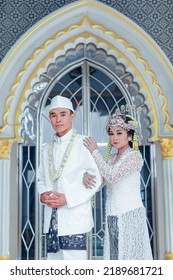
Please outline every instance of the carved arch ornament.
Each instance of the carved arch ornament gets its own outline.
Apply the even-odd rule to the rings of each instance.
[[[14,141],[22,141],[23,137],[26,137],[25,129],[24,118],[29,122],[35,122],[36,115],[40,96],[62,70],[57,66],[59,61],[67,61],[70,53],[77,57],[77,51],[82,46],[82,42],[86,46],[92,45],[95,49],[100,49],[107,59],[113,58],[115,66],[110,70],[118,76],[118,71],[122,66],[131,78],[130,85],[132,89],[138,91],[139,101],[140,105],[144,103],[144,115],[145,122],[150,131],[149,138],[154,141],[160,136],[170,136],[173,132],[173,128],[171,124],[172,118],[168,110],[169,102],[168,97],[163,94],[164,84],[157,80],[157,73],[154,71],[144,55],[142,56],[141,46],[137,46],[136,41],[130,42],[130,32],[142,37],[147,47],[153,49],[153,53],[158,55],[158,61],[163,63],[163,68],[167,68],[167,81],[171,76],[171,67],[164,57],[152,42],[150,42],[146,34],[139,29],[129,20],[116,11],[111,9],[104,5],[94,1],[77,1],[75,5],[68,5],[44,19],[30,30],[15,46],[2,64],[0,83],[5,93],[2,92],[4,106],[1,110],[2,120],[0,131],[1,135]],[[5,84],[5,78],[11,73],[9,87]],[[30,130],[31,141],[35,141],[35,132]],[[51,73],[51,77],[48,82],[42,78]],[[112,26],[113,20],[115,25],[115,31],[112,30]],[[89,15],[81,17],[81,10],[85,14]],[[76,14],[76,17],[71,17],[72,12]],[[32,38],[32,45],[27,42]],[[124,31],[126,31],[126,35],[122,36]],[[109,24],[106,18],[109,16]],[[55,29],[56,24],[56,32],[51,31]],[[63,30],[61,24],[64,23]],[[123,28],[118,29],[121,25]]]

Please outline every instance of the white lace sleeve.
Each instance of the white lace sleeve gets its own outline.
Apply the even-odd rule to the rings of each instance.
[[[110,164],[105,162],[102,156],[98,150],[94,150],[94,152],[92,154],[101,174],[106,180],[108,183],[117,182],[127,175],[136,171],[140,171],[142,167],[143,163],[142,155],[137,151],[133,151],[128,154],[129,155],[125,157],[121,159],[121,160],[114,164]]]

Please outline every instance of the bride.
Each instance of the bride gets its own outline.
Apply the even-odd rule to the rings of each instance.
[[[140,172],[143,165],[143,161],[142,156],[138,149],[138,141],[140,137],[140,130],[137,121],[129,115],[124,115],[115,113],[110,118],[107,124],[106,129],[109,136],[109,142],[105,161],[101,155],[95,142],[92,138],[85,138],[84,142],[84,146],[89,150],[92,155],[107,186],[106,213],[106,230],[104,246],[104,259],[117,260],[147,260],[152,259],[152,256],[146,218],[146,211],[143,205],[140,192]],[[86,188],[91,188],[94,183],[94,176],[85,173],[83,181]],[[110,156],[111,147],[117,148],[117,153]]]

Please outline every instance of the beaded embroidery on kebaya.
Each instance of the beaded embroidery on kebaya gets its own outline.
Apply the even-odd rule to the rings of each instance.
[[[102,157],[99,151],[96,148],[92,154],[99,169],[101,174],[105,179],[106,181],[110,183],[117,182],[124,178],[124,176],[133,172],[137,170],[140,172],[141,169],[143,164],[143,160],[141,155],[139,151],[135,151],[129,147],[124,152],[119,159],[115,164],[106,163],[104,159]],[[121,163],[124,162],[124,164]]]

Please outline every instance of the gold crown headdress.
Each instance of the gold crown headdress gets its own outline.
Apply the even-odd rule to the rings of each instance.
[[[142,108],[140,107],[136,108],[135,105],[131,105],[127,104],[128,105],[123,105],[119,108],[117,108],[115,112],[109,119],[106,126],[106,131],[108,132],[110,127],[120,126],[121,127],[127,131],[133,130],[134,131],[134,135],[132,141],[133,150],[134,149],[138,150],[138,145],[140,140],[142,140],[142,136],[141,134],[139,118]],[[110,154],[111,148],[111,144],[109,141],[108,145],[107,150],[105,157],[106,161],[108,158],[108,154]],[[129,119],[131,119],[126,122],[126,118],[128,117]],[[135,117],[131,116],[134,115]]]

